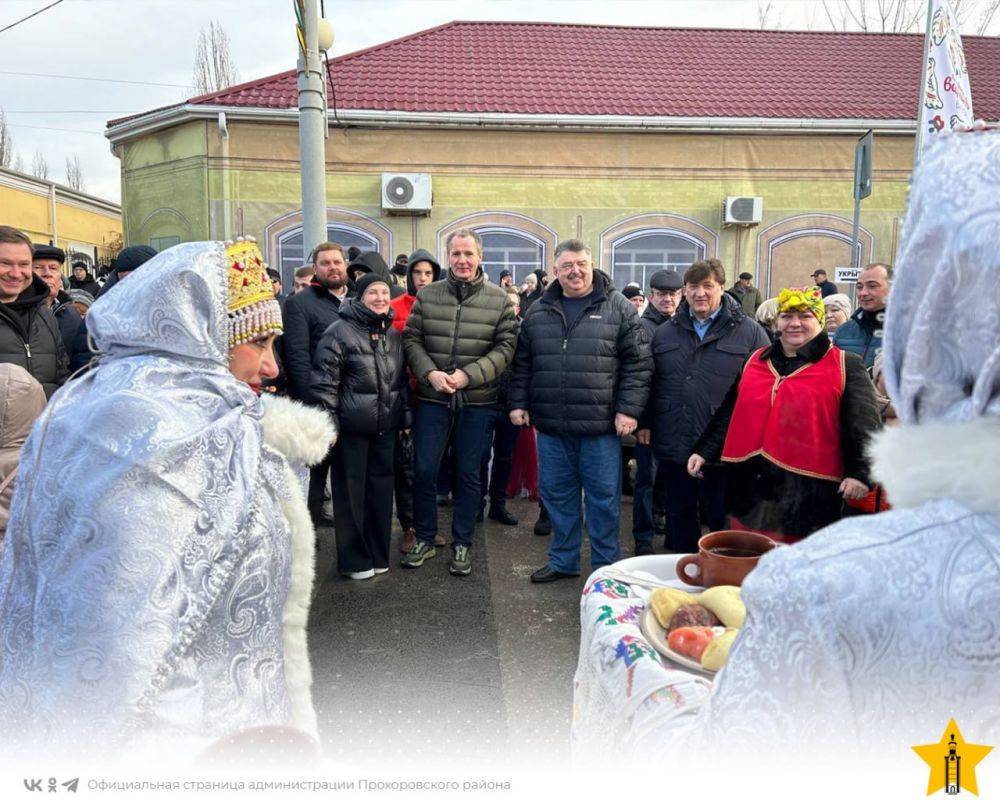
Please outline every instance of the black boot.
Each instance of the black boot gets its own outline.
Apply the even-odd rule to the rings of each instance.
[[[552,534],[552,525],[547,511],[543,503],[539,502],[539,517],[534,526],[533,531],[535,535],[542,536],[546,536]]]
[[[492,520],[508,526],[514,526],[518,524],[518,519],[511,514],[507,509],[505,503],[501,502],[491,502],[488,516]]]

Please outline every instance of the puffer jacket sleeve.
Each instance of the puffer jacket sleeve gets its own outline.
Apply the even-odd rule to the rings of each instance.
[[[318,402],[310,389],[311,378],[310,349],[310,335],[309,324],[302,302],[290,297],[283,307],[283,336],[282,341],[285,372],[289,394],[292,398],[315,406]]]
[[[463,367],[469,378],[469,388],[477,388],[487,383],[496,382],[511,363],[514,356],[518,335],[518,320],[511,303],[504,297],[504,305],[495,330],[493,348],[484,355]]]
[[[615,407],[615,411],[638,420],[642,417],[648,400],[653,371],[653,364],[648,336],[644,332],[636,312],[628,301],[623,301],[622,318],[619,328],[617,343],[619,366],[618,386]]]
[[[532,365],[531,342],[528,317],[527,316],[521,325],[512,366],[509,388],[508,401],[508,406],[510,410],[518,409],[527,410],[529,406],[529,391]]]
[[[343,340],[338,336],[336,323],[326,331],[317,348],[311,372],[310,391],[320,404],[335,419],[339,408],[341,376],[346,357],[346,353]]]
[[[418,381],[426,382],[428,374],[438,368],[437,367],[424,346],[424,339],[421,298],[417,297],[414,303],[402,334],[405,355],[407,364]]]

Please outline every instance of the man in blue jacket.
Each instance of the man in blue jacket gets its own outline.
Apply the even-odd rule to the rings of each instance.
[[[686,465],[694,446],[734,381],[738,380],[747,357],[757,349],[771,344],[765,330],[754,320],[748,317],[734,297],[724,293],[725,269],[717,258],[694,262],[684,274],[684,298],[673,317],[658,327],[652,343],[654,374],[650,402],[643,419],[643,428],[636,437],[642,443],[652,443],[666,497],[668,547],[676,552],[696,552],[703,522],[712,531],[726,528],[724,476],[717,467],[706,467],[700,480],[687,475]]]
[[[857,290],[859,307],[849,320],[838,328],[833,337],[833,344],[842,349],[859,355],[869,369],[873,366],[876,355],[882,349],[883,339],[883,325],[886,306],[891,286],[892,270],[890,264],[874,263],[867,266],[859,276]]]

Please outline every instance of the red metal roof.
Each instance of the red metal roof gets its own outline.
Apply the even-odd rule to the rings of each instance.
[[[695,117],[752,117],[841,119],[914,119],[921,84],[923,35],[624,27],[563,24],[457,21],[331,60],[331,76],[337,108],[396,111]],[[976,117],[1000,120],[1000,37],[965,37],[964,41]],[[258,108],[296,108],[296,73],[289,71],[192,99],[189,103]]]

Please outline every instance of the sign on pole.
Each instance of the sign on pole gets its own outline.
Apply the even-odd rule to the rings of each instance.
[[[873,132],[870,130],[858,140],[855,153],[854,198],[854,215],[851,246],[851,265],[859,268],[858,236],[860,219],[861,200],[870,196],[872,189],[872,166]]]
[[[859,277],[861,271],[860,267],[853,266],[849,267],[835,267],[835,283],[856,283]]]

